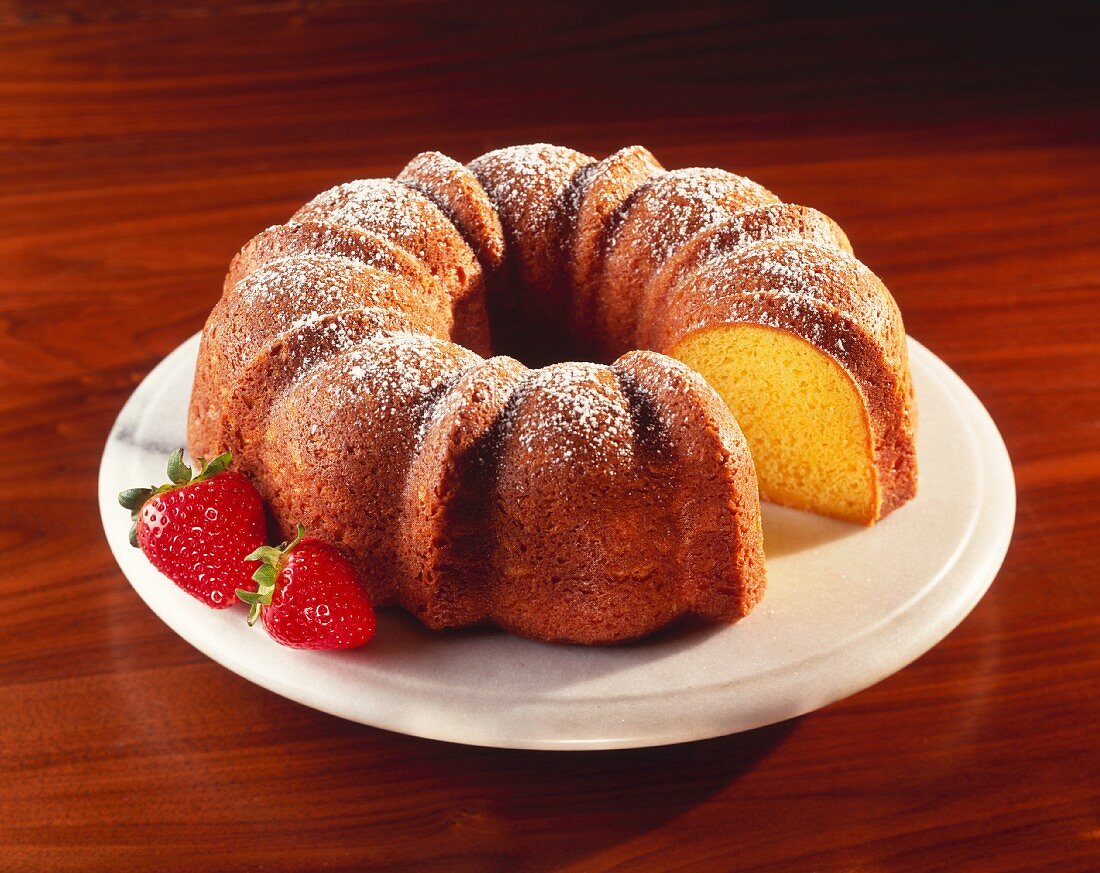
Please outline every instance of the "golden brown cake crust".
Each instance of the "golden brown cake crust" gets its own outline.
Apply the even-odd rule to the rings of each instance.
[[[648,634],[686,611],[676,559],[680,532],[669,510],[676,490],[667,459],[653,442],[638,434],[636,412],[612,368],[586,363],[560,363],[534,371],[514,390],[504,416],[494,457],[489,522],[492,538],[489,616],[510,631],[538,640],[600,644],[619,642]]]
[[[325,255],[347,258],[404,278],[411,284],[439,297],[442,301],[450,298],[434,283],[431,274],[420,260],[380,235],[348,227],[313,221],[270,226],[247,243],[233,259],[223,285],[223,293],[228,293],[241,279],[274,261],[299,255]]]
[[[349,258],[312,254],[272,261],[242,279],[223,295],[209,317],[201,342],[190,410],[190,444],[196,455],[211,457],[227,449],[225,431],[231,396],[246,366],[281,338],[334,313],[364,310],[364,322],[381,326],[417,328],[436,336],[448,336],[451,311],[432,290],[412,285],[402,277]],[[379,310],[393,315],[380,315]]]
[[[210,436],[214,444],[206,451],[208,457],[230,450],[239,469],[259,482],[265,480],[266,458],[263,446],[271,407],[306,373],[326,359],[358,347],[380,333],[400,332],[426,335],[431,332],[414,315],[395,310],[366,307],[326,314],[314,322],[287,332],[236,371],[218,428]],[[280,525],[286,532],[292,532],[294,520],[280,520]]]
[[[489,574],[484,562],[492,547],[493,537],[488,518],[494,452],[503,415],[515,389],[530,371],[517,361],[506,357],[495,357],[472,366],[451,387],[434,408],[425,425],[423,439],[407,477],[400,548],[409,579],[404,605],[430,628],[464,627],[488,621]]]
[[[605,352],[613,353],[628,350],[636,331],[636,319],[641,298],[656,273],[681,246],[706,227],[724,220],[741,210],[778,201],[774,194],[751,180],[719,169],[693,168],[660,174],[641,187],[629,201],[609,241],[593,315],[595,330],[601,336]]]
[[[413,158],[397,176],[396,180],[425,194],[445,213],[476,253],[487,275],[495,272],[502,266],[505,256],[505,239],[502,224],[495,208],[475,175],[462,164],[438,152],[424,152]]]
[[[287,534],[294,523],[303,523],[310,532],[346,550],[355,560],[373,602],[381,605],[401,602],[408,588],[400,553],[404,484],[418,448],[421,427],[435,404],[461,374],[480,359],[458,345],[419,334],[381,333],[303,373],[272,406],[261,442],[254,454],[265,462],[257,478],[274,515]]]
[[[624,206],[640,187],[663,172],[663,168],[648,150],[640,146],[632,146],[620,150],[607,158],[583,168],[578,174],[576,183],[578,206],[573,232],[569,265],[572,290],[572,330],[574,339],[582,344],[593,355],[603,351],[595,330],[595,303],[600,287],[608,244],[627,210]]]
[[[641,294],[636,317],[636,333],[631,341],[640,348],[655,348],[653,336],[659,322],[664,319],[664,307],[672,289],[679,286],[707,260],[763,240],[802,239],[851,253],[851,246],[844,232],[831,218],[809,207],[793,204],[777,203],[743,210],[722,221],[705,228],[676,249],[663,264]]]
[[[760,324],[805,338],[847,370],[868,404],[883,513],[909,498],[915,489],[912,389],[900,316],[886,288],[851,255],[848,240],[832,220],[808,208],[784,204],[755,182],[716,169],[665,171],[644,148],[629,147],[600,162],[569,149],[537,143],[490,152],[465,166],[432,151],[415,157],[396,180],[359,180],[325,191],[297,212],[290,223],[264,230],[237,255],[203,334],[189,424],[190,451],[209,456],[231,448],[241,469],[253,477],[285,533],[298,522],[352,554],[378,604],[400,603],[434,629],[489,622],[535,639],[603,645],[644,636],[684,613],[730,621],[746,614],[762,596],[765,577],[756,478],[744,438],[721,400],[699,375],[657,352],[629,352],[611,364],[560,363],[532,371],[509,357],[489,358],[489,307],[501,334],[535,346],[538,333],[586,341],[608,358],[639,345],[666,352],[694,333],[737,321]]]
[[[489,326],[484,304],[485,283],[483,270],[473,250],[439,207],[421,192],[390,179],[365,179],[338,185],[318,195],[293,215],[292,222],[317,221],[354,228],[381,236],[418,259],[427,269],[437,286],[445,290],[451,298],[455,327],[454,339],[475,350],[487,351],[489,347]]]
[[[679,362],[653,352],[635,351],[621,357],[612,365],[640,418],[649,425],[640,428],[641,434],[649,433],[658,453],[666,455],[670,474],[676,481],[672,512],[680,531],[681,545],[677,555],[682,594],[692,613],[710,619],[729,619],[747,615],[763,596],[765,585],[765,566],[756,475],[744,438],[721,399],[702,377]]]

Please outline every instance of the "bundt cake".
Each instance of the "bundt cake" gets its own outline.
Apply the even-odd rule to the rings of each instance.
[[[683,614],[730,620],[746,615],[762,596],[765,578],[758,497],[870,524],[915,494],[914,409],[901,317],[887,289],[852,255],[848,240],[834,221],[809,208],[787,204],[753,181],[714,168],[665,171],[647,150],[632,146],[600,161],[569,149],[542,144],[491,151],[465,166],[437,152],[420,154],[395,178],[349,182],[319,194],[283,225],[264,230],[236,255],[202,337],[189,418],[189,449],[197,457],[232,451],[238,468],[253,478],[284,532],[299,522],[355,558],[376,604],[401,604],[432,629],[490,623],[538,640],[600,644],[642,637]],[[611,363],[551,363],[533,371],[501,350],[530,362],[583,355]]]

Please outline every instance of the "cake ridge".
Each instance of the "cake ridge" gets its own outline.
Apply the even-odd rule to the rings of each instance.
[[[418,190],[392,179],[371,178],[355,180],[335,186],[319,194],[295,213],[291,221],[316,219],[386,235],[392,243],[419,259],[452,300],[459,330],[455,338],[478,351],[489,349],[489,326],[481,303],[484,293],[484,272],[473,249],[440,207],[429,197]]]
[[[504,231],[496,211],[478,179],[467,167],[439,152],[431,151],[416,155],[396,177],[396,181],[422,193],[438,206],[473,249],[485,270],[490,273],[498,269],[505,260],[505,244]]]
[[[603,305],[596,310],[598,330],[606,336],[604,352],[613,356],[628,350],[637,331],[636,320],[640,303],[657,272],[674,253],[699,233],[745,207],[778,202],[778,198],[764,187],[744,177],[714,168],[685,168],[658,174],[640,186],[622,207],[622,214],[608,240],[608,251],[604,258],[602,282],[605,291],[599,299]]]
[[[809,207],[781,202],[737,210],[724,219],[704,227],[679,246],[661,265],[641,293],[636,324],[635,344],[644,345],[650,341],[651,322],[660,312],[671,290],[692,270],[699,270],[709,260],[726,256],[732,252],[766,240],[798,239],[839,248],[851,254],[851,246],[845,234],[831,218]]]
[[[611,237],[630,200],[646,182],[665,170],[647,149],[640,146],[628,146],[583,169],[589,171],[577,179],[575,188],[578,200],[571,242],[570,278],[572,287],[571,324],[573,335],[584,343],[586,350],[595,354],[600,351],[592,327],[595,317],[595,300]]]
[[[488,502],[491,449],[497,437],[502,412],[518,380],[528,371],[516,360],[499,356],[473,364],[450,385],[421,424],[420,445],[405,480],[400,545],[401,558],[411,581],[407,605],[425,625],[436,629],[474,625],[489,619],[485,593],[488,577],[480,563],[492,546],[485,518]]]

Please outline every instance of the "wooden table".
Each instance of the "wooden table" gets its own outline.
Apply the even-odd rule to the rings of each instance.
[[[894,14],[873,3],[848,16],[822,6],[801,20],[760,9],[556,13],[517,3],[497,10],[417,3],[388,8],[259,0],[175,8],[78,1],[0,5],[0,869],[538,869],[1095,870],[1100,856],[1097,732],[1100,570],[1100,105],[1094,43],[1085,10],[1045,5]],[[745,734],[677,747],[610,753],[556,754],[467,748],[399,736],[331,718],[264,692],[207,660],[153,618],[116,568],[102,536],[94,492],[100,449],[120,405],[158,360],[203,324],[231,254],[248,237],[337,180],[395,172],[412,153],[435,147],[465,160],[493,146],[537,140],[565,143],[601,156],[628,142],[644,142],[669,166],[720,165],[752,175],[788,200],[815,205],[838,219],[899,300],[909,331],[961,373],[999,422],[1014,462],[1020,496],[1015,542],[989,594],[955,632],[918,662],[869,690],[808,716]]]

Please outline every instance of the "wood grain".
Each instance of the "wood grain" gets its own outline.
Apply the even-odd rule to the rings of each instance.
[[[71,3],[0,3],[0,747],[0,868],[26,870],[210,869],[683,870],[1087,870],[1100,866],[1100,769],[1095,737],[1100,663],[1100,338],[1100,78],[1086,5],[1011,5],[897,12],[889,3],[782,13],[765,4],[558,10],[538,5],[287,3]],[[416,151],[435,147],[465,160],[492,146],[542,139],[602,155],[628,142],[646,143],[668,166],[717,165],[744,171],[788,199],[831,213],[899,299],[909,330],[966,378],[1000,425],[1015,465],[1020,501],[1015,541],[990,593],[956,632],[915,664],[864,693],[801,719],[729,738],[658,750],[562,755],[471,749],[398,736],[329,718],[264,692],[204,659],[148,613],[115,567],[99,529],[94,486],[102,443],[125,397],[159,359],[202,325],[234,249],[329,184],[358,176],[393,173]]]

